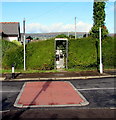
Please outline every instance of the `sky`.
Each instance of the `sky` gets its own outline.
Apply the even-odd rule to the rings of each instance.
[[[20,22],[21,32],[23,32],[23,21],[25,17],[26,23],[26,32],[29,33],[39,33],[58,32],[74,32],[75,30],[75,16],[76,18],[76,31],[79,32],[89,32],[93,24],[93,2],[90,1],[86,2],[75,2],[76,0],[73,2],[52,2],[47,2],[44,0],[44,2],[36,2],[35,0],[32,2],[23,1],[23,2],[20,0],[18,2],[11,0],[13,2],[9,2],[9,0],[2,0],[1,5],[1,18],[0,22]],[[105,10],[106,14],[106,18],[105,22],[108,29],[110,33],[114,33],[114,12],[116,9],[114,2],[110,1],[108,1],[107,3],[106,1],[106,6]]]

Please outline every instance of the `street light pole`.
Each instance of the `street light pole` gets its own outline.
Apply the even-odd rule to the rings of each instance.
[[[68,38],[66,41],[66,69],[68,69]]]
[[[25,50],[25,20],[24,18],[23,25],[23,34],[24,34],[23,39],[24,41],[23,40],[24,48],[24,72],[26,69],[26,63]]]
[[[75,18],[75,40],[76,38],[76,16]]]
[[[101,27],[99,27],[99,34],[100,46],[100,73],[102,74],[103,73],[103,69],[102,58],[102,47],[101,34]]]

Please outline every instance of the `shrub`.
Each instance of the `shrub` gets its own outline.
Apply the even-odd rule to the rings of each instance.
[[[4,56],[7,51],[11,48],[17,47],[17,45],[16,44],[11,42],[7,40],[0,40],[0,48],[2,51],[2,58]]]
[[[12,64],[16,65],[15,66],[15,68],[23,68],[23,46],[19,46],[21,47],[15,47],[8,50],[10,51],[7,51],[3,58],[3,67],[6,68],[11,68]]]
[[[75,40],[70,40],[69,43],[69,50],[68,67],[71,68],[91,68],[93,67],[98,68],[99,66],[99,40],[98,40],[94,38],[89,37],[87,38],[83,38]],[[103,63],[104,67],[110,67],[114,66],[115,68],[116,64],[115,61],[116,57],[116,53],[114,51],[114,46],[116,42],[116,37],[114,40],[112,37],[108,37],[102,40],[102,55]]]
[[[19,46],[23,45],[20,43],[22,42],[16,41],[18,40],[13,40],[12,42]]]
[[[27,53],[27,61],[26,65],[27,63],[27,68],[36,69],[42,70],[46,70],[53,69],[54,67],[54,41],[52,40],[48,40],[44,41],[32,42],[28,44],[26,49]]]
[[[68,38],[68,36],[64,34],[60,34],[55,37],[57,38]]]
[[[85,69],[88,68],[98,68],[99,62],[99,40],[89,37],[87,38],[81,38],[76,40],[74,39],[69,40],[69,46],[68,68],[72,69],[77,68]],[[30,42],[30,43],[26,45],[26,67],[27,69],[46,70],[50,70],[54,68],[54,40],[52,39],[50,40],[34,42]],[[23,46],[18,46],[18,48],[15,44],[11,43],[7,43],[5,40],[3,47],[4,52],[3,59],[3,67],[6,68],[11,68],[11,64],[15,64],[15,68],[23,68]],[[106,37],[108,38],[102,40],[102,47],[103,63],[104,67],[109,67],[116,66],[115,60],[116,58],[116,54],[114,51],[114,46],[116,42],[116,38],[114,39],[110,37]],[[6,51],[4,50],[7,49]],[[12,45],[12,49],[11,47]]]
[[[83,38],[75,40],[70,40],[69,43],[69,51],[68,66],[69,68],[73,68],[84,67],[94,66],[95,67],[97,63],[97,55],[96,48],[95,44],[96,40],[94,40],[91,38]]]
[[[116,45],[116,38],[108,37],[107,38],[103,40],[102,47],[103,51],[102,49],[103,57],[103,63],[105,67],[116,67],[116,61],[115,63],[116,57],[115,49],[114,45]]]
[[[32,42],[26,45],[26,68],[31,69],[48,70],[53,69],[54,67],[54,44],[53,40],[46,40],[48,41],[44,41]],[[15,66],[15,68],[23,68],[23,60],[24,62],[23,53],[24,55],[23,50],[23,46],[18,46],[20,47],[9,49],[11,50],[7,51],[3,59],[3,67],[6,68],[11,68],[11,65],[14,64]]]

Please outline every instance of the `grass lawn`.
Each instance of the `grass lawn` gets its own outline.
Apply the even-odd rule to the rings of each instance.
[[[89,71],[97,71],[97,69],[95,68],[78,68],[74,69],[70,69],[56,70],[34,70],[28,69],[24,71],[23,69],[15,69],[15,73],[47,73],[52,72],[54,72],[52,73],[65,71],[70,72],[76,72]],[[0,69],[0,73],[4,73],[2,74],[8,73],[12,73],[12,70],[10,69],[2,69],[1,71]],[[104,68],[104,70],[113,70],[116,68],[112,67],[113,68],[109,67],[105,67],[107,68]]]
[[[59,72],[56,70],[29,70],[29,69],[24,71],[23,69],[15,69],[15,72],[18,73],[41,73],[54,72]],[[7,73],[11,73],[13,71],[9,69],[5,70],[7,69],[2,69],[1,71],[0,69],[0,73],[4,73],[2,74]]]

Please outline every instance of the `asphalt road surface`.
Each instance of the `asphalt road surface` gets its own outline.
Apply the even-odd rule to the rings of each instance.
[[[73,87],[77,88],[80,93],[86,98],[89,103],[89,105],[85,106],[80,106],[82,107],[77,106],[69,107],[65,107],[45,108],[36,108],[20,109],[13,106],[14,103],[25,81],[18,82],[14,81],[15,82],[10,82],[6,81],[2,82],[2,89],[0,92],[2,94],[1,107],[2,120],[28,120],[26,119],[33,120],[38,120],[41,118],[52,119],[57,120],[55,119],[65,118],[78,119],[76,120],[83,118],[108,118],[108,120],[112,119],[113,120],[115,119],[115,115],[114,114],[116,106],[116,97],[114,84],[115,78],[101,78],[103,79],[98,79],[72,80],[68,80],[75,86]]]

